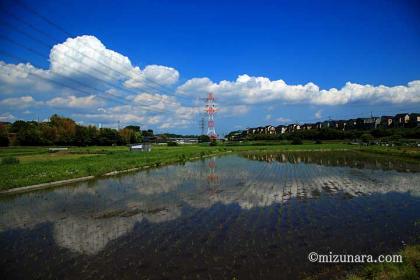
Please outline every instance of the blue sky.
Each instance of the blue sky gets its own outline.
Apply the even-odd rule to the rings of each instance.
[[[160,72],[150,71],[149,78],[160,84],[165,84],[160,92],[139,86],[130,86],[130,92],[169,95],[176,96],[171,106],[190,106],[209,89],[215,92],[222,111],[216,119],[219,132],[227,132],[236,128],[295,121],[312,121],[329,118],[346,118],[371,114],[390,114],[402,111],[419,111],[420,85],[409,83],[420,79],[420,5],[416,1],[65,1],[26,2],[33,8],[72,35],[92,35],[106,47],[130,59],[131,66],[144,70],[147,65],[161,65],[175,70],[179,75],[175,82],[152,77],[153,72],[158,76]],[[83,97],[79,94],[54,88],[55,93],[31,92],[33,85],[24,90],[4,79],[0,88],[0,108],[4,118],[33,118],[36,114],[43,118],[52,112],[70,115],[84,123],[101,123],[115,125],[111,120],[91,115],[101,109],[109,111],[107,107],[117,106],[112,102],[92,103],[91,107],[77,108],[77,98],[73,107],[53,106],[61,102],[48,102],[55,98]],[[49,57],[51,49],[32,40],[6,26],[0,28],[1,33],[42,53],[43,58],[0,38],[1,49],[12,52],[24,60],[3,56],[0,52],[0,60],[10,64],[30,62],[34,67],[51,71]],[[188,116],[177,122],[179,112],[160,118],[154,113],[150,116],[145,112],[131,111],[135,114],[145,114],[145,118],[121,117],[126,123],[139,122],[156,130],[189,133],[198,133],[197,114],[187,108],[181,112]],[[22,7],[7,1],[1,7],[52,35],[54,39],[43,37],[7,15],[3,16],[11,25],[27,31],[51,46],[65,42],[70,35],[56,29]],[[19,108],[10,108],[12,102],[28,96],[34,97],[30,105]],[[319,91],[335,88],[340,91],[331,95],[348,95],[344,100]],[[136,100],[125,92],[118,98]],[[308,86],[301,89],[294,86],[315,84],[319,89]],[[199,87],[204,81],[195,78],[207,78],[211,82]],[[110,81],[125,86],[120,78]],[[367,84],[376,87],[370,88],[354,86]],[[288,87],[273,81],[283,80]],[[248,76],[238,82],[238,75]],[[220,85],[223,80],[229,81],[229,85]],[[128,110],[114,110],[115,116],[120,112]],[[268,78],[268,82],[253,77]],[[163,125],[171,119],[173,125]],[[145,95],[137,99],[144,102]],[[348,81],[352,84],[343,89]],[[2,72],[11,71],[10,66]],[[77,79],[87,79],[78,75]],[[387,88],[374,88],[382,85]]]

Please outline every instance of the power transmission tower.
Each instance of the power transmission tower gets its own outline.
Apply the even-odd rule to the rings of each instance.
[[[199,126],[201,133],[201,135],[204,135],[205,133],[205,118],[203,113],[200,113],[199,116],[200,120],[199,121]]]
[[[213,93],[209,93],[206,99],[205,111],[207,112],[208,116],[207,130],[207,134],[210,138],[212,140],[216,140],[217,136],[215,126],[214,116],[217,110],[214,102],[215,100]]]

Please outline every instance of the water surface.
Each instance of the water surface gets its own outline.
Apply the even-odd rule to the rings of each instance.
[[[108,279],[233,279],[298,279],[317,272],[328,276],[339,275],[350,266],[310,264],[306,255],[313,250],[320,253],[386,254],[400,249],[406,243],[418,243],[420,230],[420,172],[418,165],[380,157],[349,153],[310,153],[231,155],[146,171],[81,183],[55,189],[0,198],[0,268],[5,279],[20,278],[33,278],[96,279],[102,277]]]

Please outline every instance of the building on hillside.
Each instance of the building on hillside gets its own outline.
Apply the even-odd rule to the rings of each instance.
[[[307,123],[309,124],[304,124],[301,126],[301,130],[310,130],[315,128],[315,124]]]
[[[410,115],[407,113],[396,114],[393,120],[394,127],[399,128],[408,127],[410,119]]]
[[[279,134],[283,134],[287,131],[287,127],[283,125],[279,125],[275,127],[276,133]]]
[[[420,114],[418,113],[413,113],[409,115],[410,119],[409,122],[409,126],[412,127],[420,127]]]
[[[248,135],[252,135],[256,133],[256,129],[254,128],[247,128],[246,133]]]
[[[333,126],[333,122],[331,121],[325,121],[321,123],[321,128],[329,128]]]
[[[393,123],[393,116],[381,116],[380,123],[380,127],[384,128],[388,128],[392,127]]]
[[[357,120],[355,119],[349,119],[347,122],[346,128],[348,129],[346,130],[352,130],[357,128]]]
[[[237,131],[239,132],[232,133],[229,135],[228,140],[233,141],[239,141],[244,139],[244,134],[245,133],[241,132]]]
[[[266,126],[265,126],[264,130],[264,134],[269,134],[269,135],[277,133],[276,132],[276,130],[274,126],[270,125]]]
[[[400,128],[409,127],[420,127],[420,113],[404,113],[402,114],[398,114],[394,116],[389,116],[361,118],[345,120],[331,120],[313,123],[308,123],[301,125],[297,124],[281,125],[276,126],[268,125],[263,127],[249,128],[243,132],[244,136],[258,134],[264,134],[268,135],[277,134],[292,133],[301,130],[306,130],[326,128],[336,129],[344,131],[355,130],[369,130],[379,128],[387,128],[396,127]]]
[[[364,119],[363,129],[375,129],[379,127],[380,125],[381,119],[377,117],[372,117],[368,118],[364,118],[363,121]]]
[[[315,125],[315,129],[321,129],[322,127],[322,123],[320,122],[316,122]]]
[[[264,134],[265,130],[265,127],[257,127],[257,134]]]
[[[347,121],[343,120],[338,120],[337,122],[336,120],[335,127],[335,128],[343,131],[346,130],[347,126]]]
[[[285,130],[289,133],[294,132],[300,130],[300,125],[298,124],[291,124],[287,126],[287,130]]]

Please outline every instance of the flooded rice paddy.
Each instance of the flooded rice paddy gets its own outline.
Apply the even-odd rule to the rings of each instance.
[[[298,279],[317,273],[330,279],[355,266],[311,263],[306,259],[309,252],[347,254],[387,254],[400,250],[405,244],[418,243],[420,234],[420,166],[386,158],[352,153],[310,152],[308,153],[230,155],[119,176],[100,179],[54,189],[0,198],[0,269],[2,279],[30,278],[93,279]]]

